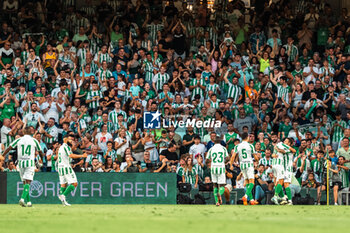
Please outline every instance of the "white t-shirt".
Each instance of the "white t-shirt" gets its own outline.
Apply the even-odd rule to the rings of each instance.
[[[47,158],[49,157],[47,156],[51,156],[49,155],[53,156],[53,149],[52,151],[51,149],[46,152],[47,167],[52,167],[52,160]]]
[[[121,89],[125,86],[127,85],[122,81],[121,81],[119,82],[118,83],[118,89]],[[120,90],[118,90],[118,95],[123,96],[125,95],[125,92]]]
[[[107,149],[107,142],[111,140],[112,139],[113,139],[112,135],[109,133],[107,132],[104,136],[101,132],[99,133],[94,137],[97,139],[97,143],[99,147],[103,152],[107,151],[108,147]]]
[[[314,76],[312,73],[306,77],[305,78],[304,80],[306,85],[309,85],[307,84],[311,81],[315,82],[316,77],[314,77]],[[311,70],[309,66],[308,66],[303,69],[303,73],[310,73]],[[314,66],[313,69],[314,72],[318,74],[320,74],[320,72],[318,68]]]
[[[60,122],[59,121],[59,114],[56,104],[56,102],[52,102],[51,105],[50,109],[47,111],[44,117],[45,117],[46,123],[50,118],[54,118],[56,123]],[[48,102],[44,102],[40,107],[41,111],[49,107],[49,103]],[[65,110],[63,109],[62,109],[63,111]],[[60,107],[62,108],[61,105]],[[64,104],[63,105],[64,107]]]
[[[206,148],[204,144],[200,143],[198,145],[194,144],[191,146],[189,150],[189,154],[193,156],[193,163],[196,164],[197,164],[197,160],[194,157],[195,155],[199,153],[202,157],[204,162],[205,157],[204,156],[204,155],[206,151]]]
[[[11,130],[12,129],[5,126],[2,126],[1,131],[1,143],[5,145],[5,147],[9,147],[7,146],[12,142],[11,138],[12,137],[8,135]]]
[[[125,138],[127,139],[123,139],[119,137],[117,137],[114,141],[114,142],[118,142],[118,144],[124,143],[123,142],[123,140],[125,140],[128,142],[126,143],[117,150],[116,153],[122,156],[123,158],[124,156],[125,150],[129,147],[130,143],[130,141],[128,137]]]

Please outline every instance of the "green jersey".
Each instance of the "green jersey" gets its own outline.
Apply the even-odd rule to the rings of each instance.
[[[184,168],[180,166],[180,167],[177,168],[176,174],[181,177],[184,175]]]
[[[224,140],[227,145],[228,152],[231,153],[232,149],[234,149],[235,145],[234,144],[234,139],[240,138],[239,137],[239,135],[238,134],[234,132],[230,133],[229,132],[224,135]],[[231,139],[231,140],[229,143],[228,141]]]
[[[236,104],[242,94],[242,88],[237,85],[235,85],[230,82],[228,84],[229,86],[227,96],[227,98],[233,98],[233,103]]]
[[[185,183],[195,184],[196,180],[196,176],[198,175],[196,169],[193,167],[191,171],[189,169],[185,169],[183,176],[185,177]]]
[[[281,124],[280,122],[279,130],[277,130],[281,133],[280,136],[281,139],[287,137],[288,137],[288,135],[290,131],[290,129],[291,131],[293,127],[289,124],[290,125],[286,125],[283,121]]]
[[[259,160],[259,165],[262,164],[265,166],[272,166],[272,159],[271,158],[267,159],[268,158],[264,157]]]
[[[342,128],[340,127],[341,126],[344,128],[346,128],[346,126],[347,126],[345,121],[341,120],[339,122],[336,120],[331,123],[331,127],[333,127],[336,123],[339,124],[340,126],[337,126],[334,127],[333,135],[332,138],[332,142],[338,142],[344,137],[344,133]]]
[[[303,69],[298,70],[300,71],[295,70],[294,69],[291,73],[294,78],[297,74],[301,76],[302,78],[303,73]]]
[[[196,86],[193,90],[192,88],[192,93],[191,97],[193,100],[196,95],[200,95],[201,97],[203,96],[204,98],[204,90],[198,86],[197,86],[199,82],[201,84],[199,85],[205,86],[205,80],[202,78],[199,79],[195,78],[191,80],[190,86]]]
[[[152,82],[155,83],[156,91],[163,89],[163,85],[169,81],[170,79],[169,73],[168,75],[167,73],[161,74],[160,72],[153,76]]]
[[[291,93],[292,92],[291,87],[287,85],[287,86],[280,85],[278,82],[277,87],[277,96],[278,98],[282,98],[288,103],[290,103],[289,97],[289,93]]]
[[[115,109],[109,113],[108,118],[114,125],[117,125],[118,123],[118,118],[117,118],[119,114],[122,114],[123,116],[124,121],[128,120],[127,119],[127,115],[124,111],[119,109],[118,111]]]
[[[51,144],[55,141],[57,141],[58,137],[58,130],[56,126],[55,125],[51,127],[46,130],[49,135],[51,135],[51,138],[46,136],[45,137],[45,143],[50,144]]]
[[[322,169],[322,165],[320,161],[316,159],[315,159],[311,161],[311,166],[312,170],[314,173],[319,175],[320,173],[321,175]]]

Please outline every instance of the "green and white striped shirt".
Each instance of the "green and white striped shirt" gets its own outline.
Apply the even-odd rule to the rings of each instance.
[[[99,129],[100,127],[100,132],[101,130],[103,125],[106,124],[107,126],[107,132],[112,133],[116,132],[115,131],[115,125],[110,121],[106,122],[102,122],[102,120],[98,125]]]
[[[283,86],[278,83],[277,86],[277,96],[278,98],[282,98],[288,103],[290,102],[289,97],[289,93],[291,93],[291,89],[290,86],[287,85],[286,87]]]
[[[29,135],[24,135],[24,136],[17,139],[10,144],[11,148],[16,148],[17,146],[18,164],[19,168],[34,167],[35,167],[35,159],[36,155],[35,152],[37,151],[41,151],[41,148],[39,143],[36,139]]]
[[[115,150],[113,149],[110,151],[105,153],[104,156],[106,155],[112,158],[112,159],[114,162],[117,158],[117,154]]]
[[[210,107],[216,109],[220,108],[219,107],[219,103],[220,101],[218,98],[216,102],[211,101],[213,100],[209,100],[210,102]]]
[[[93,35],[91,39],[90,40],[90,52],[93,54],[97,54],[100,49],[102,44],[102,40],[98,37],[94,35]]]
[[[191,94],[192,101],[196,95],[200,95],[202,98],[204,95],[204,90],[198,86],[193,89],[192,90],[192,96]],[[205,86],[205,80],[202,78],[201,77],[199,81],[197,78],[193,78],[190,83],[190,86],[195,86],[199,83],[201,84],[199,85]]]
[[[164,83],[168,83],[168,82],[170,78],[169,74],[166,73],[162,74],[160,72],[155,75],[154,76],[152,80],[153,83],[155,83],[156,91],[163,89],[163,85]]]
[[[89,108],[92,109],[97,109],[99,105],[99,100],[95,99],[94,98],[94,97],[99,96],[101,98],[103,98],[102,92],[99,90],[95,91],[89,91],[87,94],[87,100],[93,100],[93,101],[89,103]]]
[[[79,58],[79,62],[80,66],[83,66],[87,64],[86,59],[87,51],[88,50],[84,48],[80,48],[77,53],[77,57]]]
[[[284,154],[284,161],[285,171],[292,172],[293,172],[293,161],[294,157],[293,153],[289,152],[288,152]]]
[[[259,160],[259,165],[262,164],[265,166],[272,166],[272,159],[270,159],[272,158],[268,159],[265,157]]]
[[[145,81],[149,83],[152,82],[154,74],[153,73],[154,68],[153,65],[152,61],[145,60],[143,64],[144,64],[145,80]]]
[[[215,94],[217,95],[218,93],[219,85],[215,83],[214,84],[210,84],[210,83],[206,85],[206,89],[207,95],[208,96],[209,91],[211,91]]]
[[[98,61],[101,65],[102,63],[102,62],[106,61],[107,63],[111,63],[112,61],[112,59],[108,53],[102,54],[104,53],[99,54],[101,55],[99,56],[98,52],[96,55],[95,53],[94,61],[97,65]]]
[[[334,129],[332,137],[332,142],[338,142],[344,137],[344,133],[342,128],[338,126],[335,126]],[[331,127],[332,127],[337,123],[344,128],[348,127],[347,126],[346,122],[342,120],[339,121],[339,122],[336,120],[331,123]]]
[[[278,153],[275,149],[274,154],[278,155],[277,156],[277,158],[273,158],[272,161],[272,166],[279,165],[280,165],[284,166],[284,162],[285,158],[284,157],[285,155],[279,152]],[[276,147],[285,151],[287,154],[289,151],[290,146],[289,148],[289,146],[281,142],[280,142],[275,146],[278,146]]]
[[[18,101],[22,100],[27,96],[27,92],[21,93],[20,92],[15,95]]]
[[[51,144],[56,141],[57,141],[58,137],[58,130],[56,126],[55,125],[53,126],[52,127],[47,129],[47,130],[45,131],[53,137],[51,138],[45,136],[45,143],[50,144]]]
[[[293,62],[295,61],[297,56],[298,56],[298,48],[296,46],[292,44],[292,45],[287,44],[283,46],[286,50],[287,55],[289,50],[290,50],[290,55],[288,57],[288,62]]]
[[[118,122],[118,119],[117,118],[119,114],[122,114],[123,116],[124,121],[128,120],[127,119],[127,114],[122,110],[118,110],[118,111],[115,109],[109,113],[108,118],[115,126]]]
[[[233,98],[233,103],[236,104],[242,94],[242,92],[241,87],[240,87],[237,85],[235,85],[230,82],[228,83],[229,87],[227,95],[227,98]]]
[[[255,150],[254,146],[247,142],[248,141],[243,141],[243,142],[237,145],[234,149],[234,151],[239,157],[240,166],[241,170],[244,170],[251,167],[254,167],[253,162],[253,155],[256,153]]]
[[[146,26],[147,28],[148,34],[149,32],[149,37],[153,45],[156,44],[157,32],[158,31],[159,31],[163,30],[164,26],[163,24],[157,24],[151,23]]]
[[[59,174],[59,176],[63,176],[69,174],[74,173],[74,172],[71,167],[71,165],[70,165],[72,160],[70,157],[71,154],[73,154],[70,147],[65,143],[63,143],[60,147],[58,151],[57,166],[57,170]]]
[[[342,188],[348,188],[349,186],[348,171],[344,170],[346,169],[341,168],[339,172],[339,175],[342,182]]]
[[[311,167],[313,172],[317,174],[321,174],[322,169],[322,165],[321,162],[316,159],[315,159],[311,161]]]
[[[101,68],[99,68],[96,73],[100,77],[101,81],[105,81],[109,79],[109,78],[113,76],[112,72],[111,71],[107,69],[108,70],[105,70]]]
[[[211,160],[211,173],[213,174],[220,175],[225,173],[225,160],[227,156],[228,158],[228,153],[226,148],[220,144],[215,144],[214,146],[210,148],[207,154],[207,159]]]
[[[196,180],[196,176],[198,175],[196,170],[193,166],[192,171],[190,171],[187,169],[186,168],[183,175],[185,178],[185,183],[195,184]]]
[[[29,56],[29,51],[26,51],[26,50],[22,52],[21,55],[21,59],[23,64],[26,64],[27,61]]]
[[[194,130],[195,134],[199,135],[202,139],[207,133],[207,132],[204,127],[198,127],[200,128],[195,127]]]

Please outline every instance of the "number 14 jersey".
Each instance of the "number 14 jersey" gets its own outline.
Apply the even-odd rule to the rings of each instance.
[[[18,165],[20,168],[33,167],[35,166],[35,158],[36,156],[35,152],[41,150],[41,148],[38,141],[34,138],[29,135],[25,135],[22,137],[17,139],[10,144],[11,148],[16,148],[17,146],[18,161]]]

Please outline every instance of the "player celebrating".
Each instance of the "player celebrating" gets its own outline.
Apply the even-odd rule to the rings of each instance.
[[[225,191],[226,178],[225,171],[225,161],[228,156],[227,149],[221,145],[221,139],[217,136],[215,140],[215,146],[211,147],[207,154],[207,159],[211,161],[211,177],[214,188],[213,190],[214,196],[214,198],[216,202],[216,206],[220,206],[222,204],[222,200],[221,195],[223,195]]]
[[[291,182],[293,174],[293,162],[294,154],[296,151],[295,149],[291,147],[292,145],[292,139],[288,138],[287,137],[284,141],[284,145],[285,144],[289,147],[288,150],[290,152],[285,152],[284,155],[284,166],[285,170],[284,177],[284,183],[285,191],[287,196],[284,197],[282,202],[279,204],[284,205],[282,204],[292,205],[292,197],[291,190],[289,186]]]
[[[67,133],[63,141],[64,142],[60,147],[58,151],[57,166],[57,171],[58,171],[61,188],[60,187],[59,198],[60,200],[64,206],[70,206],[70,205],[66,200],[67,195],[73,191],[77,186],[77,179],[75,173],[70,165],[70,159],[74,159],[85,158],[87,157],[87,154],[79,155],[73,154],[71,150],[72,142],[74,139],[74,135],[72,132],[68,132],[70,133]]]
[[[255,205],[259,203],[253,199],[252,191],[254,187],[254,172],[253,155],[255,160],[255,161],[259,161],[254,148],[249,142],[248,144],[248,133],[246,133],[246,132],[242,134],[242,142],[235,147],[234,150],[232,157],[230,162],[231,170],[233,170],[233,165],[232,165],[235,160],[237,155],[239,156],[240,167],[242,174],[243,172],[243,177],[246,183],[246,193],[242,198],[244,206],[248,204],[248,197],[251,205]]]
[[[42,159],[44,155],[41,149],[39,142],[34,138],[30,134],[30,127],[26,127],[24,130],[25,135],[17,139],[10,144],[8,148],[4,151],[3,156],[5,157],[8,152],[17,147],[18,161],[19,171],[20,177],[24,185],[22,195],[19,204],[23,207],[32,207],[32,202],[31,204],[29,192],[31,182],[34,176],[35,170],[35,161],[36,153],[37,151],[40,155]]]
[[[275,179],[275,194],[272,198],[271,201],[275,203],[277,205],[279,205],[279,199],[280,201],[279,195],[279,193],[282,198],[284,195],[283,190],[283,186],[285,175],[285,169],[284,164],[285,154],[290,152],[290,147],[286,144],[282,142],[279,142],[275,147],[274,154],[271,156],[273,157],[272,164],[272,169]],[[290,141],[286,138],[284,142],[288,142]]]

